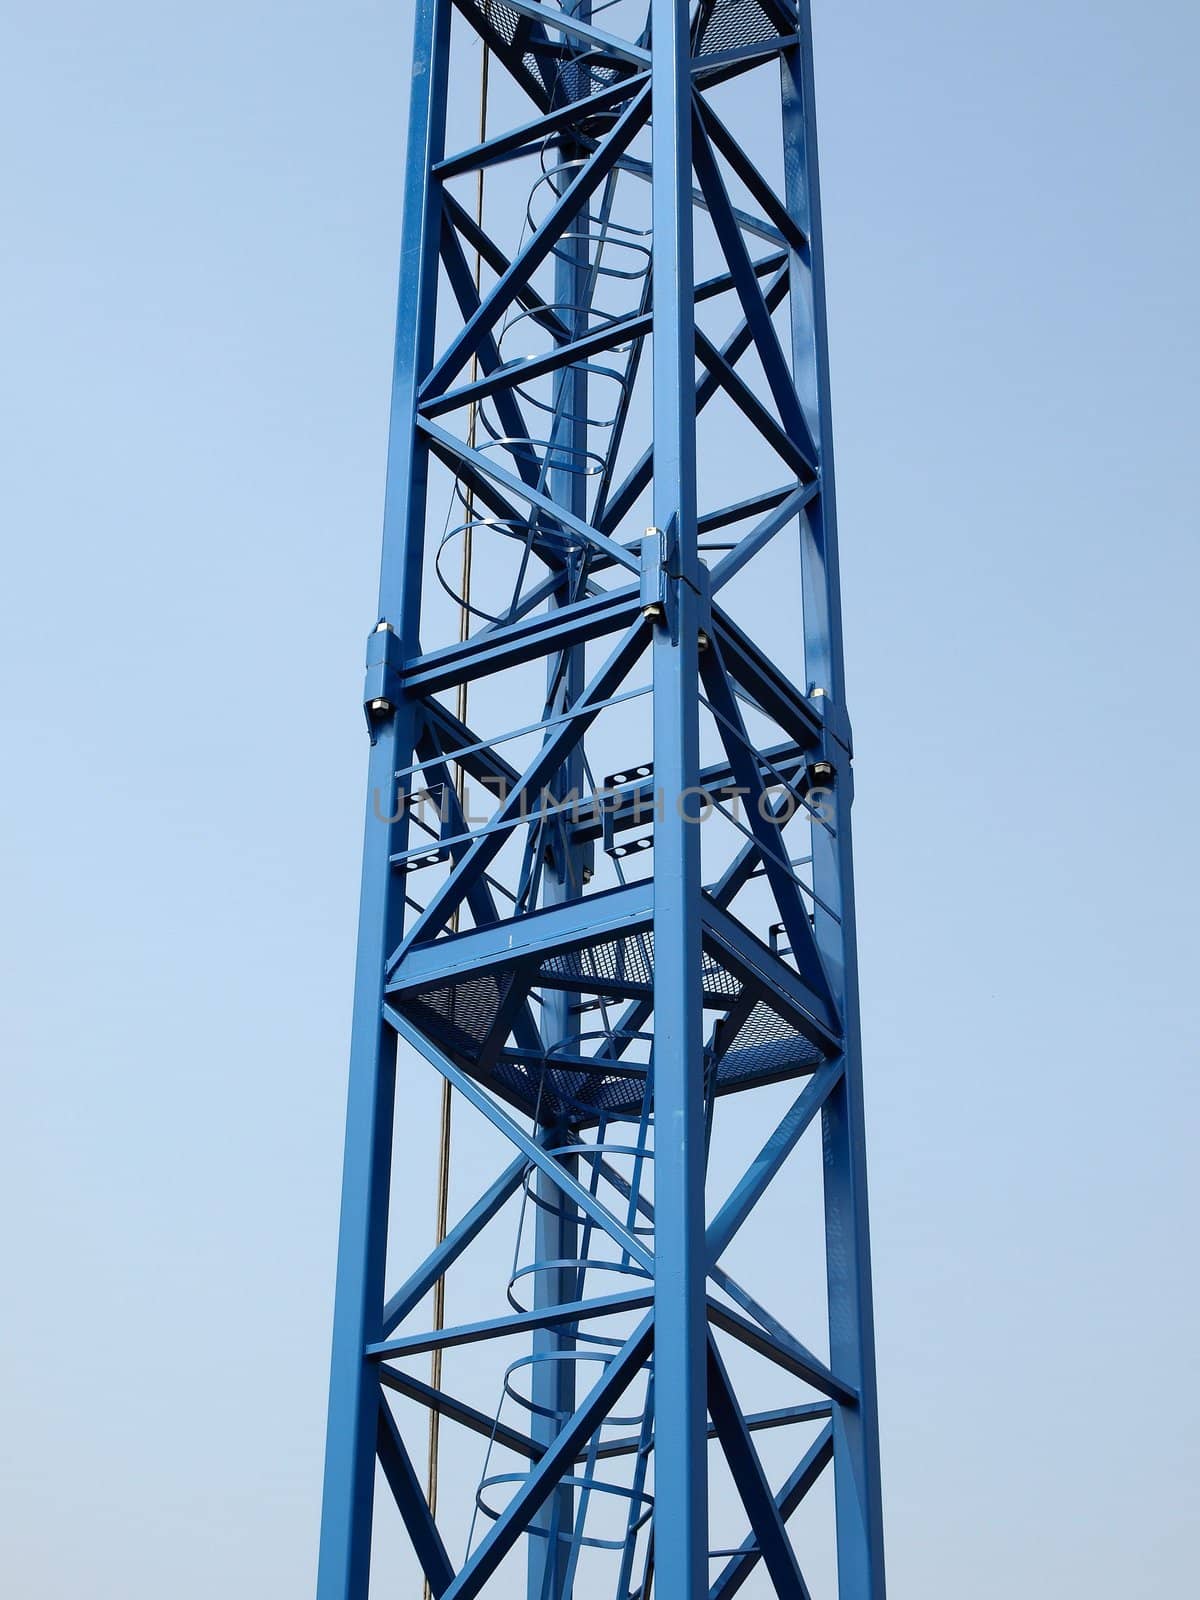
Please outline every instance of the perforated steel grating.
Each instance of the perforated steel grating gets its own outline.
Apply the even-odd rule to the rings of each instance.
[[[538,1112],[541,1116],[559,1118],[577,1125],[589,1122],[599,1114],[638,1113],[644,1098],[644,1074],[616,1073],[561,1068],[542,1063],[507,1060],[498,1063],[490,1079],[505,1097]]]
[[[716,54],[778,37],[781,31],[757,0],[712,0],[701,28],[696,54],[700,56]]]
[[[721,1057],[718,1066],[718,1086],[724,1087],[817,1065],[824,1059],[822,1053],[797,1031],[795,1024],[766,1001],[759,1000]]]
[[[542,48],[526,48],[532,31],[529,21],[502,0],[468,0],[483,28],[510,56],[510,68],[519,65],[537,99],[572,102],[597,92],[631,70],[627,66],[566,54],[539,29]]]
[[[576,59],[563,64],[558,75],[560,98],[570,102],[579,100],[605,89],[619,77],[627,75],[615,66],[582,59]]]
[[[495,975],[488,973],[418,992],[404,1008],[422,1028],[454,1056],[478,1061],[480,1050],[489,1037],[513,982],[511,974]]]
[[[397,1003],[414,1023],[463,1067],[504,1098],[530,1114],[555,1115],[581,1125],[601,1113],[636,1112],[644,1096],[644,1068],[634,1061],[624,1061],[614,1070],[612,1062],[597,1059],[595,1066],[564,1065],[511,1045],[511,1007],[501,1021],[514,981],[512,973],[484,973],[463,977],[412,993]],[[653,980],[653,934],[648,928],[567,949],[544,959],[530,980],[530,988],[564,988],[588,998],[651,1001]],[[717,1091],[732,1091],[756,1082],[813,1069],[824,1058],[784,1010],[767,998],[758,998],[716,1060]],[[729,1014],[743,996],[743,982],[707,948],[702,955],[704,1004],[708,1010]],[[492,1037],[503,1026],[505,1037]]]
[[[470,0],[470,4],[481,19],[485,31],[497,37],[510,52],[516,47],[518,34],[526,20],[502,0]],[[543,96],[549,96],[552,87],[551,69],[533,50],[525,50],[520,57],[522,67]]]
[[[588,992],[635,997],[638,992],[649,993],[653,979],[653,932],[649,930],[563,952],[545,961],[540,968],[541,980],[561,986],[567,983]],[[702,982],[706,1004],[728,1003],[740,993],[740,983],[706,950],[702,956]]]

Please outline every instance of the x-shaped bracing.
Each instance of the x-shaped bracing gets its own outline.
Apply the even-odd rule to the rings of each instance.
[[[506,1445],[531,1462],[523,1484],[478,1547],[455,1572],[432,1518],[394,1418],[381,1396],[378,1450],[381,1464],[433,1593],[467,1600],[478,1593],[562,1479],[586,1452],[589,1441],[653,1353],[653,1320],[647,1288],[407,1337],[384,1339],[363,1354],[378,1365],[382,1384]],[[384,1363],[430,1350],[640,1310],[646,1313],[548,1446],[542,1446]],[[718,1439],[751,1524],[751,1535],[710,1587],[712,1600],[729,1600],[762,1559],[779,1594],[801,1598],[809,1594],[786,1531],[785,1522],[833,1454],[831,1425],[826,1425],[777,1495],[772,1493],[752,1438],[758,1429],[828,1415],[825,1405],[793,1407],[755,1417],[743,1414],[712,1331],[707,1348],[710,1436]],[[520,1153],[390,1303],[385,1318],[392,1329],[420,1300],[515,1191],[527,1162],[534,1160],[571,1202],[582,1205],[622,1249],[631,1253],[640,1242],[568,1171],[556,1162],[411,1025],[389,1011],[388,1022],[517,1145]],[[840,1061],[820,1069],[805,1085],[707,1231],[711,1276],[725,1289],[741,1292],[716,1263],[839,1080]],[[765,1313],[755,1325],[709,1296],[710,1321],[827,1394],[835,1403],[853,1407],[857,1396]],[[625,1453],[638,1443],[615,1440],[596,1455]],[[641,1248],[639,1258],[652,1274],[653,1254]],[[653,1219],[653,1205],[639,1197],[639,1210]]]

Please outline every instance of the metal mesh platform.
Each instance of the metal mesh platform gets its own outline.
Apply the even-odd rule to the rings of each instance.
[[[516,1012],[531,991],[555,988],[579,994],[581,1001],[610,1002],[619,1015],[631,1001],[651,1006],[654,962],[653,932],[647,928],[554,952],[526,970],[519,995],[512,992],[516,979],[511,971],[458,973],[451,979],[413,990],[393,1003],[467,1072],[523,1111],[583,1125],[599,1115],[638,1111],[644,1097],[645,1065],[634,1059],[624,1060],[601,1042],[589,1061],[563,1065],[550,1053],[523,1048],[510,1034]],[[830,1054],[807,1037],[784,994],[761,983],[748,984],[707,941],[702,955],[702,985],[705,1008],[727,1022],[714,1033],[717,1093],[727,1092],[810,1071]]]
[[[757,0],[710,0],[701,23],[697,52],[698,57],[731,51],[780,36],[780,29]]]
[[[534,99],[544,105],[579,100],[634,72],[632,64],[593,59],[595,54],[566,48],[548,36],[540,22],[533,22],[501,0],[470,0],[462,9]]]

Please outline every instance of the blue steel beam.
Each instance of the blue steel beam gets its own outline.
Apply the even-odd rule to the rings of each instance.
[[[513,12],[540,22],[546,27],[581,41],[601,58],[609,56],[643,66],[648,64],[650,59],[648,52],[581,19],[577,14],[540,3],[536,0],[504,0],[504,4]]]
[[[648,109],[647,89],[639,90],[584,166],[554,204],[549,215],[498,280],[475,315],[471,317],[443,355],[438,360],[419,391],[422,399],[440,394],[476,352],[485,333],[493,327],[543,261],[548,257],[564,226],[597,189],[643,123]]]
[[[707,1229],[706,1244],[711,1260],[716,1262],[751,1215],[755,1207],[840,1079],[843,1068],[839,1058],[821,1067],[807,1082]]]
[[[538,1509],[554,1491],[561,1473],[574,1461],[577,1450],[598,1427],[646,1363],[652,1341],[652,1318],[648,1315],[625,1342],[565,1427],[561,1430],[460,1573],[445,1591],[445,1600],[474,1600]]]
[[[774,1500],[785,1523],[833,1457],[833,1431],[831,1423],[822,1430]],[[727,1564],[709,1591],[709,1600],[732,1600],[752,1574],[763,1553],[753,1533]]]
[[[406,692],[427,695],[503,671],[550,654],[569,644],[582,644],[632,624],[641,608],[639,588],[633,585],[613,592],[607,591],[547,613],[489,631],[472,640],[463,641],[415,658],[402,672],[401,679]]]
[[[696,61],[693,70],[694,82],[706,89],[711,89],[742,75],[757,66],[778,57],[785,49],[802,45],[799,36],[793,33],[779,38],[747,45],[722,52],[713,52]]]
[[[470,147],[438,162],[434,168],[434,175],[442,181],[490,166],[500,161],[537,151],[546,137],[575,126],[583,119],[629,98],[631,87],[641,87],[645,80],[644,74],[633,78],[622,78],[596,93],[571,102],[555,111]]]
[[[826,1420],[830,1414],[830,1404],[824,1401],[774,1409],[770,1411],[744,1414],[742,1419],[750,1432],[773,1430],[816,1420]],[[612,1459],[619,1456],[632,1454],[643,1446],[641,1435],[614,1439],[600,1446],[598,1454],[601,1459]],[[717,1438],[716,1426],[710,1422],[706,1435],[710,1441]]]
[[[449,191],[444,191],[442,197],[442,213],[452,222],[470,248],[478,254],[482,263],[502,277],[513,272],[513,262]],[[537,324],[556,337],[565,339],[567,335],[564,324],[533,286],[516,278],[516,303],[530,312]]]
[[[504,448],[512,458],[524,484],[536,487],[540,483],[539,462],[522,413],[510,387],[504,386],[495,391],[496,408],[504,433]],[[457,232],[444,220],[440,248],[445,275],[463,317],[469,319],[479,311],[481,302],[474,280],[474,275]],[[493,373],[505,364],[493,335],[489,331],[481,337],[476,361],[485,373]]]
[[[779,245],[785,242],[784,236],[770,222],[734,206],[731,213],[739,227],[753,236],[763,239],[774,245]],[[632,156],[625,156],[621,162],[622,168],[648,183],[653,183],[653,164]],[[694,206],[701,210],[709,210],[708,202],[702,188],[696,187],[691,190],[691,196]]]
[[[584,1284],[575,1265],[592,1224],[544,1172],[533,1180],[535,1250],[542,1267],[533,1273],[533,1315],[544,1319],[533,1333],[531,1374],[532,1432],[547,1449],[576,1405],[575,1319],[563,1309],[573,1303],[579,1307],[579,1320],[592,1314],[577,1298]],[[561,366],[553,375],[553,413],[543,473],[555,504],[566,505],[581,524],[588,522],[587,480],[577,468],[588,459],[589,433],[590,363],[584,358]],[[527,1567],[527,1600],[571,1592],[579,1545],[565,1536],[587,1509],[571,1474],[534,1517]],[[594,219],[592,206],[585,201],[554,252],[554,295],[569,334],[566,344],[577,343],[588,331]],[[533,836],[526,856],[535,848],[542,856],[541,900],[548,909],[572,902],[580,894],[584,857],[561,826]],[[568,714],[585,691],[584,642],[578,638],[545,660],[545,716]],[[573,1056],[579,1049],[578,997],[567,985],[542,993],[541,1026],[544,1051]],[[551,188],[561,193],[589,155],[576,129],[562,132],[553,148],[562,168]],[[579,1164],[559,1125],[559,1109],[552,1105],[537,1110],[557,1158],[578,1178]],[[566,753],[552,780],[560,793],[578,792],[585,777],[579,745]],[[547,599],[552,615],[576,600],[588,556],[581,550],[571,565],[567,581]],[[614,179],[611,171],[596,197],[595,216],[609,216]],[[576,0],[573,19],[591,24],[591,0]]]
[[[475,400],[485,398],[518,380],[522,383],[643,337],[651,331],[653,318],[651,311],[628,314],[605,322],[600,328],[571,339],[540,355],[522,357],[421,403],[421,415],[432,418],[457,410]],[[695,285],[694,302],[699,304],[725,294],[735,287],[735,276],[729,272],[723,272]],[[752,269],[757,278],[777,274],[787,263],[786,255],[777,252],[753,262]],[[562,336],[564,332],[558,322],[546,320],[550,331]],[[547,306],[544,313],[548,320],[552,314]]]
[[[824,995],[753,936],[728,912],[706,894],[702,908],[703,920],[715,948],[720,950],[722,960],[731,967],[747,982],[771,995],[774,1002],[793,1017],[797,1025],[818,1048],[834,1053],[837,1049],[840,1031],[837,1017],[830,1009]]]
[[[782,421],[810,464],[816,459],[816,452],[778,336],[753,271],[743,232],[711,149],[703,136],[694,141],[696,169],[712,220],[727,259],[734,271],[735,282],[753,342]],[[800,253],[793,246],[793,255]]]
[[[609,1212],[564,1166],[562,1162],[549,1155],[503,1108],[498,1105],[412,1025],[389,1006],[384,1006],[384,1016],[398,1035],[404,1038],[433,1066],[523,1154],[529,1162],[549,1177],[556,1187],[590,1216],[617,1245],[653,1276],[655,1269],[655,1256]],[[367,1340],[362,1347],[361,1364],[373,1341]]]
[[[725,670],[718,641],[714,641],[705,653],[702,678],[734,776],[746,792],[750,828],[760,848],[760,856],[773,896],[788,937],[791,955],[805,982],[833,1012],[834,1001],[818,949],[813,941],[809,918],[795,879],[779,854],[781,831],[769,817],[767,789],[735,696]]]
[[[818,1389],[852,1407],[858,1404],[857,1392],[834,1375],[827,1366],[792,1335],[732,1277],[717,1264],[722,1235],[727,1235],[730,1225],[740,1226],[735,1215],[717,1219],[721,1229],[707,1237],[708,1275],[714,1285],[745,1308],[752,1321],[740,1315],[709,1294],[707,1298],[708,1320]],[[734,1198],[740,1204],[746,1184],[757,1182],[764,1190],[778,1166],[765,1170],[761,1160],[739,1185]],[[640,1196],[636,1200],[637,1213],[651,1220],[656,1217],[653,1203]],[[620,1176],[602,1163],[603,1174],[621,1193],[630,1193]],[[811,1121],[811,1102],[800,1097],[803,1127]],[[827,1098],[832,1084],[827,1078],[820,1086],[818,1105]],[[789,1128],[792,1149],[803,1129]],[[829,1414],[828,1406],[819,1408],[821,1416]],[[789,1115],[783,1122],[791,1125],[796,1119]]]
[[[859,1397],[855,1408],[837,1407],[833,1418],[839,1579],[846,1591],[865,1600],[883,1600],[885,1585],[866,1166],[850,808],[852,789],[847,763],[836,789],[833,830],[814,829],[814,888],[834,914],[816,914],[813,927],[839,995],[847,1040],[844,1077],[823,1111],[823,1128],[830,1346],[831,1359],[852,1378]],[[793,155],[786,168],[787,202],[811,238],[812,271],[802,275],[793,263],[792,326],[794,371],[811,373],[822,463],[822,494],[803,515],[801,553],[803,615],[808,673],[837,708],[845,706],[845,676],[829,386],[828,351],[812,50],[795,48],[780,56],[784,146]],[[811,39],[810,0],[798,0],[804,39]]]
[[[782,1515],[772,1496],[747,1423],[736,1400],[727,1373],[714,1339],[708,1336],[708,1406],[732,1476],[745,1507],[779,1600],[811,1600],[785,1528]]]
[[[734,548],[713,567],[711,575],[711,588],[714,595],[750,561],[784,528],[793,521],[818,491],[818,483],[814,481],[794,490],[779,504],[769,510],[750,532],[742,537]]]
[[[652,443],[627,474],[617,491],[606,505],[599,523],[602,531],[611,532],[630,511],[650,480],[654,461],[654,447]],[[740,325],[720,349],[720,355],[729,365],[739,361],[753,342],[749,322],[744,318]],[[698,416],[718,392],[720,386],[717,378],[709,370],[695,386],[695,412]],[[763,296],[768,309],[772,311],[782,303],[787,293],[786,267],[776,273]]]
[[[472,870],[481,871],[501,849],[506,825],[516,826],[525,819],[521,810],[531,792],[537,792],[558,767],[564,754],[598,712],[601,704],[618,688],[646,647],[645,628],[640,622],[628,629],[571,711],[574,720],[559,727],[547,741],[497,809],[490,832],[479,836],[406,935],[404,940],[388,962],[389,970],[406,950],[440,932],[465,893],[466,882]]]
[[[799,477],[815,476],[814,454],[805,442],[798,441],[795,428],[791,431],[776,421],[748,384],[721,354],[707,337],[697,330],[696,353],[711,374],[785,464],[790,465]]]
[[[631,570],[637,570],[637,562],[630,552],[603,533],[585,522],[541,490],[510,474],[496,462],[432,422],[422,418],[418,426],[436,446],[441,457],[455,467],[471,466],[485,483],[490,480],[549,518],[562,529],[574,535],[587,546],[594,546],[612,561]],[[504,514],[514,516],[512,506],[505,504]]]
[[[745,1346],[838,1402],[840,1410],[856,1409],[859,1397],[856,1390],[837,1375],[799,1341],[777,1325],[770,1332],[710,1296],[707,1301],[708,1319],[713,1325],[729,1333]]]
[[[785,1524],[831,1460],[835,1476],[838,1588],[843,1600],[884,1600],[849,807],[850,735],[845,705],[808,10],[786,0],[649,0],[648,23],[606,6],[598,29],[588,0],[419,0],[379,609],[365,708],[371,743],[318,1600],[367,1600],[376,1473],[388,1483],[431,1594],[471,1600],[525,1538],[529,1600],[591,1593],[592,1511],[619,1502],[625,1530],[614,1599],[729,1600],[763,1559],[776,1594],[806,1597],[801,1560]],[[514,1157],[480,1192],[481,1179],[456,1168],[472,1195],[460,1220],[386,1298],[397,1045],[482,1115]],[[830,1361],[815,1354],[720,1264],[793,1151],[819,1119],[822,1138]],[[427,532],[446,482],[469,519],[455,534],[516,540],[522,575],[509,594],[489,594],[459,642],[447,642],[423,599]],[[384,1388],[489,1441],[476,1503],[492,1524],[456,1567]],[[800,1089],[705,1228],[705,1164],[718,1096],[803,1077]],[[445,157],[454,16],[472,26],[529,107],[503,102],[509,125]],[[697,504],[696,417],[738,411],[792,477],[745,490],[726,505]],[[521,1212],[508,1300],[475,1320],[424,1327],[420,1307],[432,1289],[469,1265],[468,1250],[508,1207]],[[805,684],[792,684],[737,597],[766,551],[788,538],[800,549]],[[529,1340],[529,1351],[502,1369],[501,1407],[517,1406],[515,1425],[389,1364],[433,1350],[473,1349],[476,1360]],[[707,98],[715,86],[759,69],[778,75],[784,182],[744,146]],[[713,1328],[825,1398],[745,1414],[725,1372]],[[719,1444],[752,1530],[711,1583],[706,1457]],[[476,217],[445,184],[531,168],[545,205],[506,217],[495,206]],[[772,1493],[753,1435],[804,1420],[829,1420],[790,1479]],[[651,694],[650,743],[631,747],[614,799],[595,755],[602,725],[643,739],[638,702]],[[514,683],[505,733],[477,737],[463,708],[467,687]],[[706,891],[699,857],[703,786],[745,841],[727,845]],[[741,314],[719,347],[695,323],[702,302]],[[454,790],[464,775],[501,791],[483,822]],[[434,828],[405,802],[422,780],[444,798]],[[535,323],[551,346],[517,361],[510,329]],[[620,858],[636,825],[649,876],[628,879]],[[755,927],[765,890],[785,933],[781,950]],[[700,767],[701,719],[724,744],[725,761]],[[639,455],[625,448],[636,417],[649,413],[650,437]],[[502,754],[506,741],[533,736],[520,768]],[[631,524],[639,498],[650,491],[654,528]],[[588,679],[583,652],[601,641],[608,657]],[[524,1465],[509,1473],[488,1464],[493,1445]],[[788,741],[768,747],[753,731],[763,718]],[[647,650],[652,683],[626,687]],[[729,815],[732,797],[749,799],[749,824]],[[518,668],[545,664],[541,691]]]
[[[797,491],[790,482],[765,491],[760,491],[744,499],[716,509],[707,511],[698,518],[698,530],[701,536],[775,509]]]
[[[379,1376],[382,1386],[418,1403],[484,1438],[491,1440],[532,1461],[538,1461],[544,1452],[541,1445],[481,1411],[425,1382],[384,1364],[379,1367]]]
[[[395,995],[428,987],[461,973],[478,974],[513,963],[520,963],[577,945],[590,934],[604,934],[649,924],[653,904],[652,887],[647,883],[635,882],[590,898],[586,907],[577,902],[532,911],[514,923],[498,923],[413,947],[388,983],[388,993]]]
[[[514,1194],[519,1186],[526,1168],[526,1160],[519,1156],[505,1169],[429,1256],[426,1261],[386,1303],[381,1321],[382,1336],[386,1338],[420,1302]]]
[[[443,1595],[454,1578],[454,1570],[398,1428],[387,1404],[380,1402],[377,1451],[381,1466],[391,1489],[424,1573],[435,1596]]]
[[[655,1581],[660,1593],[681,1600],[701,1600],[707,1590],[707,1478],[704,1211],[704,1127],[700,918],[701,874],[699,830],[677,805],[668,805],[655,828],[654,900],[655,1289]],[[651,70],[654,256],[653,357],[654,519],[667,557],[665,605],[656,622],[653,648],[655,776],[665,794],[681,798],[695,787],[699,769],[699,634],[694,375],[694,278],[691,175],[691,70],[687,0],[651,0],[653,55]]]
[[[406,824],[380,822],[369,796],[391,790],[391,775],[415,743],[415,723],[412,714],[388,716],[374,737],[369,766],[342,1197],[318,1579],[318,1600],[365,1600],[369,1582],[374,1467],[382,1399],[377,1378],[363,1358],[364,1347],[381,1333],[397,1043],[382,1014],[384,962],[400,928],[404,902],[393,892],[390,855],[405,842]],[[414,248],[405,254],[400,279],[378,614],[400,624],[403,636],[416,638],[421,599],[421,548],[410,536],[423,517],[427,465],[408,420],[415,410],[418,378],[432,357],[440,194],[430,170],[444,152],[450,17],[448,0],[415,0],[413,92],[410,103],[405,208]]]
[[[741,147],[712,108],[701,98],[697,96],[696,109],[705,135],[729,164],[731,169],[763,209],[767,217],[790,246],[803,257],[807,251],[808,241],[805,233],[780,196],[775,193],[754,162]]]
[[[572,1302],[558,1302],[535,1311],[519,1313],[500,1318],[455,1326],[403,1338],[387,1340],[368,1346],[366,1353],[370,1359],[387,1360],[427,1352],[440,1346],[465,1345],[489,1339],[510,1337],[539,1329],[632,1311],[644,1310],[653,1300],[649,1291],[631,1291],[625,1294]]]

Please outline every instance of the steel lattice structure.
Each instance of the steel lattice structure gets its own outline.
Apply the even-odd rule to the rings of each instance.
[[[844,693],[809,19],[802,0],[417,0],[379,621],[369,640],[365,702],[371,744],[318,1600],[363,1600],[379,1577],[382,1506],[394,1507],[433,1596],[528,1595],[530,1600],[726,1600],[739,1591],[808,1596],[805,1516],[826,1516],[841,1596],[880,1600],[884,1592],[850,835],[850,737]],[[449,1159],[453,1222],[431,1249],[390,1203],[394,1168],[421,1139],[405,1116],[422,1078],[438,1082],[508,1155]],[[821,1263],[808,1283],[767,1215],[813,1142],[814,1203],[786,1202],[797,1251],[811,1212]],[[419,1456],[429,1415],[444,1426],[451,1463],[432,1511]],[[473,1318],[443,1325],[430,1296],[474,1261]],[[468,135],[469,64],[490,63],[483,137]],[[437,1349],[451,1376],[431,1384],[420,1365]]]

